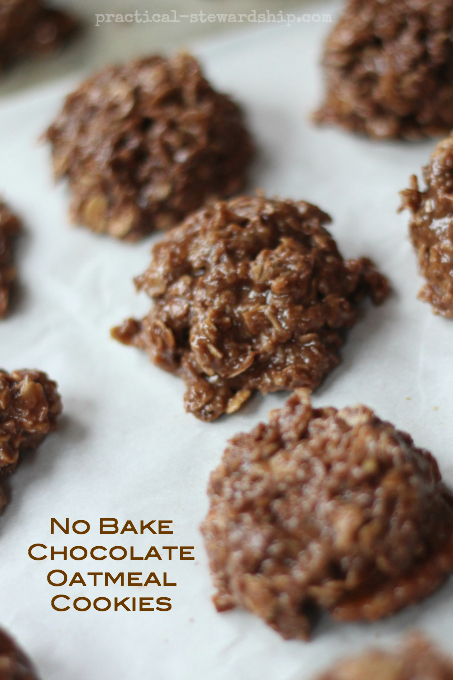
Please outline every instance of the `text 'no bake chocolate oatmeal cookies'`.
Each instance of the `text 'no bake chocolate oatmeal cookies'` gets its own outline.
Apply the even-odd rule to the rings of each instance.
[[[411,176],[410,188],[401,192],[403,201],[401,209],[408,209],[412,214],[410,222],[410,236],[417,253],[419,269],[427,281],[419,294],[419,298],[431,304],[435,313],[453,319],[453,203],[452,199],[453,189],[453,134],[438,144],[432,154],[428,166],[423,169],[423,175],[426,185],[425,190],[420,190],[416,175]]]
[[[453,126],[453,43],[451,35],[453,23],[453,6],[450,0],[349,0],[340,18],[327,40],[323,60],[327,92],[324,104],[315,116],[317,122],[338,125],[349,130],[377,138],[400,138],[415,139],[431,135],[446,134]]]
[[[430,453],[415,446],[410,436],[378,418],[371,410],[362,405],[340,409],[312,407],[307,390],[297,390],[282,409],[271,412],[268,424],[260,424],[249,433],[237,435],[230,441],[219,467],[211,475],[209,486],[210,509],[202,527],[212,575],[217,591],[214,601],[219,612],[239,606],[258,615],[285,638],[307,639],[320,613],[325,610],[338,620],[378,620],[424,598],[438,588],[453,569],[453,495],[442,481],[436,461]]]
[[[344,341],[345,330],[354,324],[357,304],[368,295],[379,305],[389,293],[388,282],[368,259],[344,260],[324,225],[331,221],[328,215],[309,203],[268,199],[261,194],[254,196],[245,196],[204,208],[175,228],[154,246],[152,262],[145,273],[135,279],[137,288],[146,292],[154,301],[151,311],[141,322],[131,319],[111,332],[118,341],[144,349],[156,365],[180,376],[186,382],[185,407],[201,420],[212,420],[224,413],[234,413],[257,389],[263,393],[306,387],[314,389],[339,362],[338,351]]]
[[[209,200],[231,196],[243,187],[253,154],[253,145],[240,109],[229,97],[215,91],[204,77],[197,61],[190,55],[182,53],[170,58],[152,56],[106,69],[86,81],[74,92],[67,97],[63,110],[45,135],[52,145],[53,165],[56,178],[67,177],[72,193],[71,218],[98,233],[103,232],[122,239],[137,240],[157,229],[164,229],[174,225]]]
[[[47,375],[41,371],[24,369],[11,372],[0,370],[0,482],[15,469],[19,459],[19,454],[23,451],[35,449],[42,443],[47,434],[56,430],[58,417],[62,411],[61,399],[55,382],[49,379]],[[5,497],[0,486],[0,511],[6,502]]]

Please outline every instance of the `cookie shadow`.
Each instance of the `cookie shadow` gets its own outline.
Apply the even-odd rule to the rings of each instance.
[[[385,366],[387,362],[392,362],[392,351],[385,349],[393,328],[398,311],[399,297],[393,289],[390,296],[381,306],[375,307],[369,300],[357,309],[356,323],[346,332],[344,343],[338,353],[340,362],[331,372],[314,392],[315,396],[324,399],[335,384],[353,372],[360,371],[361,379],[366,380],[366,372],[369,368],[368,357],[372,354],[376,356],[376,360],[383,368],[383,376],[385,372]]]
[[[281,188],[286,185],[284,178],[286,167],[286,159],[291,156],[295,145],[295,140],[298,130],[292,118],[279,108],[263,107],[259,111],[249,110],[247,117],[250,129],[253,130],[253,140],[255,147],[255,157],[250,170],[247,190],[263,189],[271,198],[280,194],[283,199],[287,198]],[[283,178],[275,187],[275,176]],[[276,172],[276,162],[282,166]]]
[[[27,291],[26,287],[20,280],[16,280],[13,284],[9,294],[9,298],[8,311],[7,317],[11,317],[24,311],[26,307],[27,299]]]

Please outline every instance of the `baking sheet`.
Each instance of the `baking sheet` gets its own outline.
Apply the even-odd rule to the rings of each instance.
[[[148,299],[135,294],[131,279],[147,267],[150,248],[159,235],[133,246],[70,227],[67,217],[68,195],[64,186],[53,187],[48,149],[36,143],[74,83],[66,81],[3,103],[0,109],[0,189],[6,200],[22,216],[27,227],[16,252],[21,284],[12,315],[0,325],[0,362],[5,368],[40,367],[58,381],[65,407],[60,429],[20,466],[10,481],[11,501],[0,519],[0,622],[12,631],[37,664],[44,680],[191,680],[202,678],[213,680],[307,680],[335,659],[375,643],[393,644],[408,627],[423,629],[447,649],[452,637],[453,581],[424,603],[378,624],[339,624],[324,618],[309,644],[283,640],[258,619],[240,610],[217,615],[211,602],[212,587],[198,527],[207,510],[206,487],[209,474],[220,458],[227,438],[265,419],[269,410],[283,403],[287,395],[256,396],[241,412],[213,423],[201,423],[182,409],[183,383],[151,365],[144,354],[110,340],[109,328],[129,316],[147,313]],[[417,445],[427,447],[436,455],[445,478],[453,485],[452,423],[453,323],[433,315],[429,306],[415,299],[422,284],[407,236],[408,214],[397,215],[398,191],[406,187],[409,175],[425,164],[435,143],[376,143],[335,130],[314,128],[309,119],[323,92],[318,64],[322,40],[330,24],[300,22],[290,26],[270,26],[195,48],[212,82],[244,104],[260,153],[252,182],[270,194],[312,201],[334,216],[333,233],[345,257],[371,256],[391,280],[395,294],[380,308],[366,306],[343,351],[343,361],[314,396],[314,404],[341,406],[361,401],[412,434]],[[32,543],[60,546],[133,545],[141,556],[150,545],[194,545],[195,561],[114,562],[29,560],[27,550]],[[165,571],[178,587],[51,587],[45,578],[50,569],[65,569],[67,573],[95,571]],[[169,612],[54,612],[49,602],[57,593],[89,597],[170,596],[174,608]],[[98,536],[98,517],[117,517],[121,522],[160,519],[173,519],[174,536]],[[50,534],[50,517],[88,520],[94,528],[86,536]],[[338,3],[325,3],[303,11],[338,13]]]

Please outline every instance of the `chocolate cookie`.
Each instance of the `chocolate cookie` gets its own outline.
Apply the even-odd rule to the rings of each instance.
[[[344,341],[345,330],[355,323],[357,303],[368,295],[379,305],[389,292],[388,282],[367,258],[344,261],[324,224],[331,222],[328,215],[309,203],[275,200],[259,195],[243,197],[204,208],[169,233],[153,248],[153,259],[147,271],[135,280],[138,290],[143,290],[155,301],[151,311],[142,321],[129,320],[111,332],[117,340],[146,350],[156,365],[180,376],[186,383],[185,407],[201,420],[212,420],[224,413],[234,413],[256,389],[264,393],[304,386],[314,389],[339,362],[338,350]]]
[[[16,217],[2,201],[0,201],[0,319],[4,318],[8,312],[11,287],[16,278],[16,270],[13,264],[12,253],[14,242],[22,227],[20,220]]]
[[[253,153],[253,146],[240,109],[230,98],[215,91],[204,77],[197,61],[189,54],[179,54],[169,59],[153,56],[108,68],[86,81],[73,93],[67,97],[63,110],[47,132],[47,138],[52,144],[54,170],[56,178],[67,177],[73,194],[71,214],[73,220],[87,226],[95,232],[105,232],[121,239],[136,240],[155,230],[173,226],[208,200],[229,196],[242,188]]]
[[[424,598],[438,588],[453,569],[453,495],[442,481],[436,461],[429,452],[415,447],[409,435],[382,421],[366,406],[313,409],[306,390],[297,390],[282,409],[271,412],[268,424],[260,424],[249,433],[237,435],[230,441],[219,467],[211,475],[209,486],[210,509],[202,527],[212,575],[217,591],[213,601],[219,611],[241,607],[258,615],[285,638],[307,639],[321,611],[327,611],[336,619],[351,621],[380,619]]]
[[[56,50],[66,43],[78,29],[78,22],[67,13],[50,8],[40,0],[1,0],[0,5],[0,70],[25,57],[42,55]]]
[[[453,659],[443,654],[437,649],[425,638],[419,634],[413,634],[398,651],[371,650],[355,658],[347,659],[338,663],[329,671],[321,675],[318,680],[376,680],[428,680],[453,680]]]
[[[39,680],[38,676],[31,662],[10,636],[0,629],[0,680]]]
[[[450,0],[348,0],[345,10],[327,40],[323,61],[327,91],[325,102],[314,118],[319,122],[339,125],[349,130],[378,138],[417,138],[445,133],[453,127],[453,44],[451,37],[453,22],[453,6]]]
[[[419,298],[431,304],[435,313],[453,319],[453,206],[451,198],[453,189],[453,134],[436,146],[428,165],[423,171],[426,186],[426,190],[420,191],[416,175],[411,177],[410,188],[402,192],[403,203],[401,209],[407,208],[411,211],[410,236],[417,253],[420,271],[427,281],[419,294]]]
[[[56,383],[50,380],[45,373],[35,370],[22,370],[14,371],[10,374],[0,369],[0,479],[14,470],[17,464],[20,452],[25,450],[36,449],[42,442],[47,434],[55,430],[57,426],[57,417],[62,413],[62,406]],[[0,500],[0,509],[4,504],[5,500],[4,496]]]

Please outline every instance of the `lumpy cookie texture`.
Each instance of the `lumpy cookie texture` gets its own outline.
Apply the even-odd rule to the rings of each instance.
[[[131,62],[123,66],[109,67],[84,83],[67,98],[63,110],[46,134],[52,145],[54,171],[57,178],[67,177],[73,194],[71,209],[72,219],[98,232],[104,232],[121,239],[136,240],[155,230],[171,227],[209,200],[230,196],[242,188],[253,153],[253,146],[239,107],[228,97],[215,91],[204,77],[197,61],[189,54],[179,54],[170,59],[153,56]]]
[[[419,268],[427,282],[419,294],[419,298],[431,304],[435,313],[453,319],[453,204],[452,200],[453,184],[453,134],[436,146],[428,165],[423,171],[426,188],[420,191],[416,175],[411,177],[410,188],[401,192],[403,200],[402,207],[409,209],[412,214],[410,222],[410,236],[417,253]]]
[[[417,138],[445,133],[453,127],[453,45],[451,34],[453,23],[453,6],[450,0],[349,0],[339,21],[327,39],[323,61],[327,91],[325,102],[314,118],[319,122],[339,125],[351,131],[365,134],[375,138]]]
[[[371,650],[355,658],[346,659],[338,663],[330,670],[320,676],[317,680],[379,680],[429,680],[453,680],[453,659],[440,652],[436,647],[420,634],[412,634],[405,642],[399,651]]]
[[[219,612],[239,606],[255,613],[286,638],[307,639],[320,613],[326,611],[339,620],[377,620],[420,600],[438,588],[453,568],[453,496],[442,481],[436,461],[429,452],[415,447],[409,435],[382,421],[368,408],[362,405],[340,409],[312,407],[307,390],[297,390],[282,409],[271,412],[268,424],[260,424],[249,433],[237,435],[230,441],[220,465],[211,475],[208,492],[211,507],[202,527],[212,575],[217,591],[214,601]]]
[[[4,631],[0,629],[0,680],[39,680],[37,673],[29,659],[10,636]]]
[[[4,318],[8,312],[11,287],[16,278],[16,270],[13,264],[13,248],[14,242],[21,230],[21,222],[0,199],[0,319]]]
[[[310,203],[274,200],[259,195],[243,197],[204,208],[169,233],[154,247],[151,265],[146,272],[135,280],[137,288],[146,292],[154,301],[151,312],[141,321],[130,319],[112,332],[119,341],[145,349],[155,364],[180,376],[186,382],[185,407],[203,421],[237,410],[257,389],[264,393],[301,387],[315,388],[338,363],[338,350],[344,340],[344,330],[354,325],[357,303],[367,295],[379,304],[389,292],[388,282],[368,259],[343,260],[334,241],[324,226],[331,218]]]
[[[40,0],[0,0],[0,70],[25,57],[42,55],[53,51],[61,47],[78,30],[78,24],[74,18],[67,13],[50,8]]]
[[[56,383],[48,378],[45,373],[35,370],[18,370],[10,373],[0,370],[0,479],[14,470],[17,464],[20,452],[37,448],[42,442],[47,434],[55,430],[57,426],[57,417],[62,413],[62,406]],[[5,500],[3,495],[0,499],[0,507],[4,505]]]

